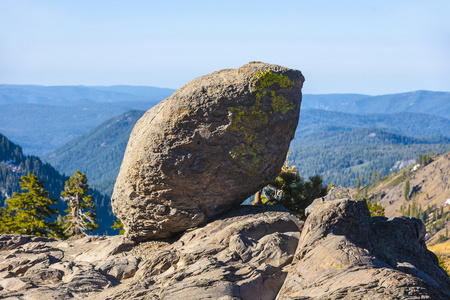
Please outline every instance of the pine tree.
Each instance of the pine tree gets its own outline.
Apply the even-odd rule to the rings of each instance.
[[[117,218],[114,222],[113,226],[110,227],[113,229],[120,230],[119,233],[119,235],[123,235],[125,233],[125,229],[123,228],[123,224],[120,219]]]
[[[381,181],[381,171],[380,171],[376,173],[376,180],[377,182]]]
[[[52,215],[58,214],[57,209],[50,206],[56,204],[57,200],[49,197],[49,192],[45,190],[44,181],[39,181],[39,178],[33,174],[28,173],[27,177],[22,175],[20,185],[23,192],[15,192],[12,197],[6,201],[8,209],[4,209],[2,218],[4,219],[3,229],[10,233],[19,234],[28,234],[33,235],[59,237],[60,228],[57,223],[51,222]]]
[[[268,205],[277,204],[281,204],[286,208],[296,213],[299,218],[304,217],[304,209],[311,204],[314,199],[325,196],[327,192],[327,187],[323,185],[323,180],[319,175],[311,176],[308,181],[305,182],[299,175],[296,169],[285,164],[283,167],[281,172],[277,178],[265,188],[263,190],[263,203]]]
[[[384,216],[385,214],[384,208],[375,201],[374,205],[370,200],[366,200],[367,205],[372,217],[375,216]]]
[[[92,232],[96,229],[98,229],[96,213],[93,196],[87,195],[90,186],[87,183],[86,175],[77,170],[74,175],[66,182],[64,191],[61,193],[63,200],[68,201],[68,208],[65,212],[69,213],[64,217],[65,229],[66,234],[70,236],[75,236],[86,235],[86,231]]]
[[[409,200],[410,198],[409,199],[410,187],[410,183],[408,178],[405,183],[404,192],[404,194],[405,200]]]

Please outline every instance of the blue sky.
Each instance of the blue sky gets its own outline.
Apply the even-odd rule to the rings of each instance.
[[[304,93],[352,93],[377,94],[397,93],[422,89],[450,92],[450,1],[379,0],[331,1],[263,1],[211,1],[134,1],[98,0],[94,1],[0,0],[0,84],[72,85],[104,85],[127,84],[178,88],[194,78],[223,68],[236,68],[250,61],[263,61],[301,70],[306,78]]]

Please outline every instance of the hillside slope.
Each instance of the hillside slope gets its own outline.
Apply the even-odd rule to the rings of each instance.
[[[432,243],[436,242],[440,235],[446,236],[445,228],[450,225],[449,220],[450,216],[449,212],[450,208],[450,151],[442,155],[435,156],[432,161],[425,165],[416,164],[384,178],[380,182],[367,186],[360,191],[360,195],[365,195],[370,199],[378,201],[385,209],[386,216],[390,218],[403,215],[421,218],[427,225],[427,229],[429,233],[428,242]],[[409,184],[409,189],[404,187]]]

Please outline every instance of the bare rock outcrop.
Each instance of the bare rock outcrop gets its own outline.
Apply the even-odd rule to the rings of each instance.
[[[278,206],[260,207],[243,206],[230,211],[205,226],[188,230],[181,238],[170,242],[152,241],[137,243],[122,237],[89,237],[66,241],[30,236],[0,235],[0,299],[83,299],[116,300],[220,299],[224,300],[297,299],[450,299],[450,281],[444,270],[439,267],[436,256],[425,248],[424,227],[420,220],[412,218],[397,218],[390,220],[383,217],[371,217],[363,200],[344,199],[325,201],[318,205],[304,223],[293,214]]]
[[[93,237],[89,236],[84,238],[64,241],[49,238],[25,235],[0,235],[0,299],[50,299],[95,298],[94,295],[114,286],[126,276],[130,277],[135,274],[141,258],[128,254],[135,243],[121,236],[105,237]]]
[[[135,243],[121,236],[103,237],[89,237],[64,241],[33,236],[7,235],[0,235],[0,299],[109,299],[274,299],[286,276],[285,269],[293,260],[303,222],[299,221],[294,214],[276,206],[255,208],[246,206],[230,211],[224,216],[201,228],[193,229],[186,233],[178,240],[171,244],[158,241]]]
[[[297,299],[450,299],[450,279],[443,269],[439,267],[437,257],[427,249],[424,241],[425,229],[423,223],[418,219],[402,217],[389,220],[383,217],[370,217],[365,201],[348,199],[323,201],[312,212],[305,222],[295,258],[288,275],[276,300]]]
[[[142,266],[135,276],[134,283],[111,297],[111,299],[265,299],[274,299],[286,276],[285,268],[292,262],[303,222],[298,220],[296,216],[280,207],[241,207],[214,221],[201,228],[185,233],[183,237],[169,247],[156,254]]]
[[[190,82],[146,113],[137,123],[130,137],[112,198],[113,211],[122,220],[127,235],[134,240],[140,241],[151,238],[164,238],[198,225],[241,203],[277,176],[284,161],[298,123],[301,99],[301,89],[304,79],[300,71],[254,61],[237,69],[222,70],[198,78]]]

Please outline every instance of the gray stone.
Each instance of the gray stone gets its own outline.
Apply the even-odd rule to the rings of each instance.
[[[198,78],[185,85],[168,98],[149,110],[137,123],[130,137],[112,198],[113,211],[121,220],[128,236],[139,241],[151,238],[163,238],[196,226],[241,203],[276,177],[279,173],[298,123],[301,99],[301,89],[304,79],[300,71],[254,61],[238,69],[221,70]]]
[[[17,291],[29,288],[32,286],[31,284],[18,278],[7,278],[0,281],[0,285],[4,290],[9,291]]]
[[[74,256],[74,261],[83,262],[87,262],[94,263],[92,262],[102,261],[107,259],[114,255],[127,251],[131,249],[135,243],[128,239],[123,236],[114,236],[110,237],[100,236],[96,237],[92,236],[87,236],[82,238],[75,241],[74,244],[79,244],[83,245],[90,244],[92,245],[87,250],[80,253],[76,253]],[[71,248],[64,245],[62,245],[66,248]]]
[[[276,299],[280,300],[295,299],[411,299],[450,299],[450,281],[444,270],[439,267],[436,256],[426,249],[424,238],[425,229],[420,220],[412,218],[396,218],[392,220],[382,217],[371,218],[365,200],[344,199],[326,201],[316,207],[306,221],[300,239],[294,261],[288,270],[288,275]]]
[[[306,216],[310,215],[313,210],[322,203],[326,201],[330,201],[340,199],[352,199],[352,197],[348,189],[340,186],[338,187],[332,187],[325,197],[321,197],[314,200],[305,210],[305,216]]]
[[[293,214],[280,207],[241,207],[216,220],[203,227],[187,232],[174,244],[156,254],[142,266],[133,278],[133,283],[126,289],[112,296],[111,299],[160,299],[274,299],[286,276],[284,268],[290,264],[293,258],[303,223]]]
[[[126,279],[134,276],[137,270],[140,259],[134,256],[126,256],[128,257],[117,258],[113,260],[107,260],[103,261],[99,264],[97,266],[102,273],[102,274],[112,276],[114,279],[119,280]]]
[[[36,268],[29,271],[25,274],[27,278],[29,278],[33,284],[38,285],[55,284],[61,281],[64,275],[64,272],[60,270],[51,268]]]

